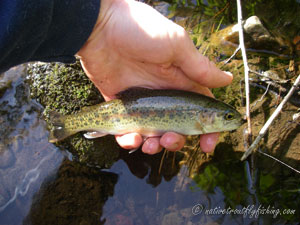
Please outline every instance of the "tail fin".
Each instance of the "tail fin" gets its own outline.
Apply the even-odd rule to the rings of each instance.
[[[49,138],[49,142],[52,143],[59,141],[60,141],[73,134],[75,133],[71,131],[70,131],[65,128],[65,116],[62,115],[56,112],[50,112],[50,122],[53,126],[52,130],[50,132]]]

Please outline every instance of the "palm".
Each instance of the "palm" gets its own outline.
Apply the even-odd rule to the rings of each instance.
[[[197,52],[185,31],[180,27],[165,18],[149,6],[135,1],[119,1],[103,0],[98,23],[88,41],[78,54],[81,58],[81,61],[86,73],[102,93],[106,100],[114,98],[117,93],[130,87],[139,86],[153,88],[168,88],[190,90],[210,95],[212,94],[207,87],[214,87],[223,86],[231,82],[231,77],[220,71],[210,62],[204,57]],[[152,138],[147,140],[149,146],[156,142],[156,148],[161,148],[165,139],[172,144],[172,140],[179,140],[178,149],[184,144],[184,138],[177,134],[167,134],[160,138]],[[121,136],[118,141],[122,146],[127,148],[136,147],[141,144],[142,140],[138,134],[132,134],[132,144],[122,144]]]

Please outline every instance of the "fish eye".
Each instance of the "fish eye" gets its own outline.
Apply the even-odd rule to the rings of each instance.
[[[227,112],[224,117],[225,120],[230,120],[234,119],[234,114],[231,112]]]

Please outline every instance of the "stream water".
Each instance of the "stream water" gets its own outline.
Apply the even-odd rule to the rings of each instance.
[[[101,224],[111,225],[152,224],[173,225],[190,224],[299,224],[300,218],[300,175],[270,159],[259,156],[250,168],[249,162],[240,162],[241,153],[231,151],[232,147],[226,143],[222,142],[217,146],[214,156],[208,160],[197,160],[197,170],[191,174],[192,165],[183,161],[186,155],[182,152],[176,153],[176,158],[172,153],[166,156],[161,153],[153,156],[145,155],[138,151],[131,154],[124,150],[120,149],[118,159],[110,169],[101,169],[82,164],[73,159],[71,154],[65,149],[60,149],[55,145],[48,142],[48,132],[42,115],[43,107],[30,97],[28,84],[24,81],[27,75],[24,65],[12,69],[1,76],[1,84],[7,88],[1,89],[0,103],[0,225],[32,224],[36,225],[49,224],[78,224],[82,225]],[[298,124],[286,136],[298,136],[289,142],[289,146],[300,141]],[[168,10],[171,5],[163,4],[157,5],[162,10]],[[195,5],[199,1],[190,1],[191,6]],[[294,164],[299,164],[299,160],[293,159]],[[161,168],[162,157],[164,162]],[[281,143],[276,144],[282,147]]]

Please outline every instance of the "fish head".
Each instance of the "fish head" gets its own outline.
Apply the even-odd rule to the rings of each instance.
[[[241,126],[243,123],[242,115],[236,110],[234,108],[225,106],[227,107],[223,108],[215,108],[207,111],[203,113],[199,113],[197,121],[198,130],[199,128],[203,133],[207,133],[218,132],[234,130]]]
[[[232,108],[233,109],[228,109],[221,113],[220,114],[219,119],[219,123],[224,127],[224,131],[227,131],[234,130],[241,126],[244,122],[244,121],[241,114],[236,110]]]

